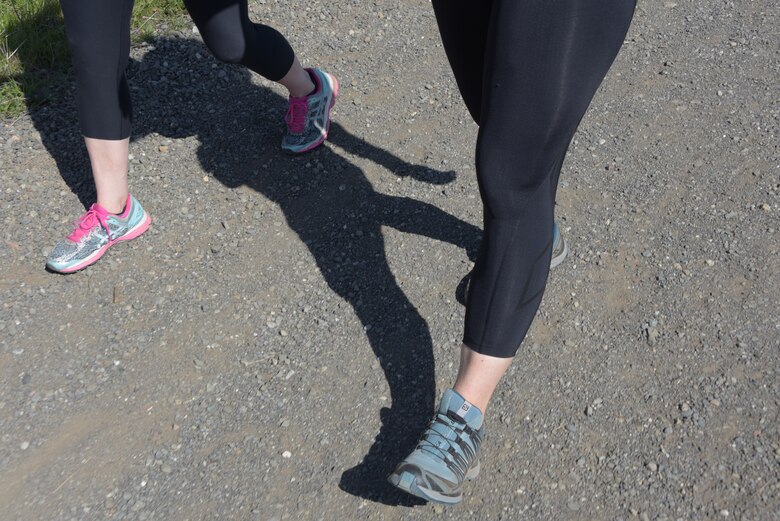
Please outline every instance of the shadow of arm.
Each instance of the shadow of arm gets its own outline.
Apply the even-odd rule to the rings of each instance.
[[[380,165],[400,177],[410,177],[423,182],[438,185],[448,184],[455,180],[456,176],[455,171],[439,171],[424,166],[411,164],[391,153],[355,136],[337,123],[331,123],[331,131],[336,130],[327,138],[330,142],[350,153],[370,160]]]

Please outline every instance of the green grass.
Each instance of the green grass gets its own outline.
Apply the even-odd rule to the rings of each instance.
[[[162,24],[175,28],[179,28],[184,25],[186,11],[183,4],[182,0],[135,0],[132,24],[134,38],[147,40],[153,37],[158,27]]]
[[[0,118],[13,118],[36,106],[55,101],[62,91],[62,86],[67,85],[70,63],[62,15],[58,0],[0,0]],[[152,38],[157,30],[183,25],[185,11],[181,0],[137,0],[133,11],[132,32],[134,40]]]
[[[64,30],[58,2],[54,0],[0,0],[0,117],[14,117],[25,111],[28,103],[33,106],[45,102],[49,95],[47,87],[58,78],[62,78],[67,70],[68,57]]]

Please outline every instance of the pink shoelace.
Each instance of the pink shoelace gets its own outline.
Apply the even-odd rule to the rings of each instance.
[[[299,135],[304,133],[305,129],[306,118],[308,113],[308,97],[290,97],[288,109],[285,119],[288,129],[291,134]]]
[[[96,203],[94,203],[85,214],[80,217],[79,220],[74,223],[75,227],[74,231],[66,238],[76,244],[91,230],[99,223],[104,228],[110,238],[110,230],[107,221],[108,211],[103,208]]]

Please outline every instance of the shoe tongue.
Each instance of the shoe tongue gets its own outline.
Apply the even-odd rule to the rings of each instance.
[[[90,210],[92,210],[102,217],[105,217],[111,213],[103,207],[97,203],[93,203],[93,205],[91,205]]]
[[[483,414],[478,408],[466,400],[458,393],[449,388],[443,395],[439,409],[439,413],[455,417],[462,421],[475,430],[479,430],[483,422]]]

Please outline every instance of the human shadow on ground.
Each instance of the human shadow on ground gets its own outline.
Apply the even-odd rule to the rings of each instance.
[[[395,174],[438,184],[450,182],[455,175],[411,164],[349,132],[334,122],[329,144],[303,157],[283,155],[279,146],[287,101],[270,89],[252,83],[250,73],[239,67],[218,65],[200,42],[177,38],[156,39],[141,61],[132,62],[128,72],[135,112],[134,138],[155,132],[171,138],[198,137],[197,155],[203,169],[227,187],[247,185],[281,207],[289,226],[308,247],[329,287],[349,303],[364,326],[369,343],[383,370],[390,389],[392,406],[381,411],[381,430],[363,461],[342,474],[339,485],[347,493],[387,504],[418,504],[417,500],[392,488],[385,480],[396,464],[412,450],[432,415],[436,396],[432,342],[428,325],[397,284],[388,264],[382,230],[384,226],[458,245],[474,257],[481,234],[479,229],[423,201],[376,192],[360,168],[332,149],[334,144],[348,154],[371,160]],[[92,200],[88,180],[75,173],[86,165],[71,103],[36,111],[32,116],[49,152],[54,156],[65,181],[87,206]]]

